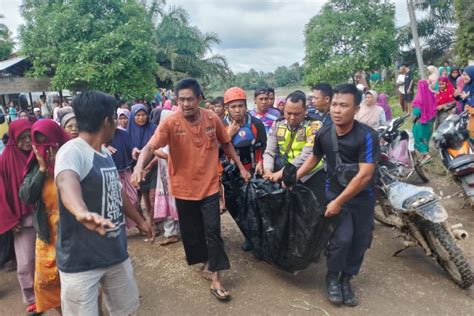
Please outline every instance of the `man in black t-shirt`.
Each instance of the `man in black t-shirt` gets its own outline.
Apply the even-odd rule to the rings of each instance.
[[[375,196],[373,185],[373,179],[380,152],[379,142],[377,134],[373,129],[366,125],[355,121],[354,117],[361,101],[361,95],[354,84],[343,84],[334,88],[334,94],[330,108],[330,112],[333,124],[324,126],[317,132],[313,152],[297,172],[298,179],[307,174],[325,156],[327,173],[326,194],[329,203],[326,208],[325,217],[339,216],[339,224],[327,247],[327,261],[328,273],[326,277],[327,294],[330,301],[335,304],[343,303],[348,306],[354,306],[358,305],[358,300],[351,288],[350,279],[359,272],[365,252],[371,243],[374,217]],[[341,179],[337,176],[342,172],[336,173],[336,156],[332,140],[335,136],[337,140],[339,154],[342,164],[352,164],[359,169],[352,178],[346,179],[346,186],[340,183]],[[333,137],[333,126],[335,134]]]

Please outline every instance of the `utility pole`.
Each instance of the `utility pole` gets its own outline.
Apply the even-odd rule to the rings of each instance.
[[[416,17],[414,7],[413,0],[407,0],[407,5],[409,13],[410,23],[413,39],[415,44],[415,48],[419,72],[421,79],[426,79],[424,68],[424,64],[423,59],[421,48],[418,35],[417,28]]]

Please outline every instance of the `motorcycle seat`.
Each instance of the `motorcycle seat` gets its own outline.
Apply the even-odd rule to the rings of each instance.
[[[451,171],[455,170],[461,167],[474,163],[474,154],[465,154],[456,157],[451,161],[448,164],[448,170]]]
[[[435,200],[436,198],[432,192],[426,191],[420,191],[404,200],[402,206],[403,204],[403,208],[408,210],[413,209],[419,208],[421,206],[427,204],[427,203]]]

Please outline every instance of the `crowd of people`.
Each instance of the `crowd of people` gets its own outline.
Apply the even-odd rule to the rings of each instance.
[[[254,175],[282,185],[284,165],[291,164],[298,168],[297,180],[313,192],[319,203],[326,207],[325,217],[340,216],[339,224],[327,246],[327,264],[326,287],[328,299],[333,303],[356,307],[358,299],[351,287],[351,278],[358,274],[366,251],[371,243],[375,204],[374,171],[380,155],[379,139],[376,130],[393,117],[385,94],[351,84],[331,85],[324,83],[314,85],[310,96],[298,90],[283,98],[276,98],[274,89],[264,87],[254,90],[254,109],[250,110],[246,92],[237,86],[226,90],[222,96],[206,101],[200,85],[195,79],[187,78],[177,82],[173,91],[159,91],[153,106],[138,99],[132,104],[98,91],[86,91],[77,95],[71,103],[57,103],[51,112],[44,114],[44,104],[37,103],[32,114],[8,110],[9,128],[0,162],[0,234],[13,236],[17,274],[27,312],[44,312],[51,309],[67,315],[98,315],[100,292],[110,315],[130,315],[139,307],[139,295],[127,249],[127,230],[135,227],[151,242],[164,231],[159,243],[165,246],[182,240],[188,265],[202,264],[202,274],[210,283],[210,291],[218,300],[227,301],[232,297],[221,278],[221,271],[231,268],[221,235],[220,215],[226,211],[223,187],[219,180],[227,164],[234,164],[246,182]],[[440,77],[415,83],[409,67],[403,64],[397,82],[403,111],[413,111],[416,148],[426,163],[429,159],[429,139],[435,122],[440,123],[445,117],[441,113],[457,107],[459,112],[474,102],[474,66],[466,67],[463,72],[456,68],[439,70]],[[250,240],[245,240],[242,249],[248,251],[254,248]]]
[[[413,133],[415,141],[415,148],[422,156],[422,163],[430,162],[432,158],[429,153],[429,145],[432,133],[451,113],[461,113],[466,109],[466,105],[474,105],[474,66],[468,66],[463,69],[456,66],[451,67],[447,62],[444,66],[438,67],[431,65],[427,67],[429,74],[427,80],[420,80],[417,84],[416,94],[414,97],[414,90],[415,84],[412,72],[407,64],[401,65],[397,81],[400,104],[404,113],[412,113],[413,121]]]

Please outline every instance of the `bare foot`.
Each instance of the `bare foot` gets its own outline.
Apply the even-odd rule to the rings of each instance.
[[[171,237],[166,237],[165,239],[160,241],[159,243],[160,245],[164,246],[174,243],[178,242],[179,240],[177,236],[169,236]]]

